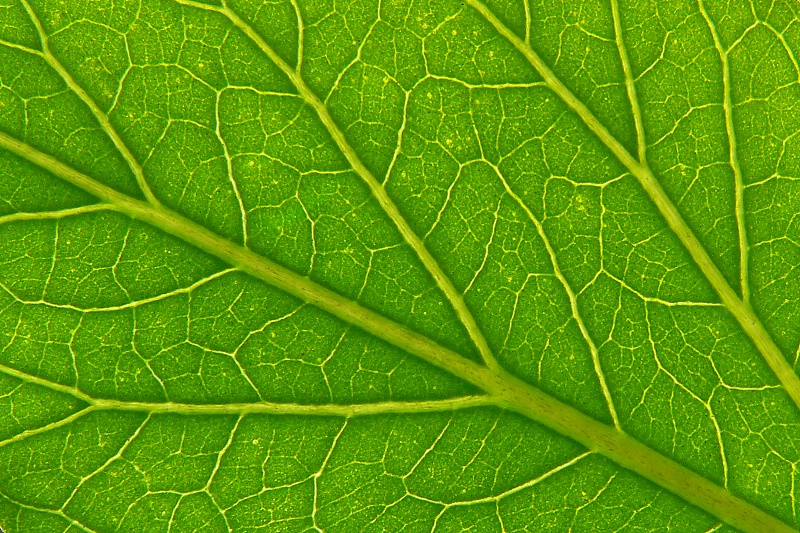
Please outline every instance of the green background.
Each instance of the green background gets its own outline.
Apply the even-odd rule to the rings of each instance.
[[[798,528],[800,415],[766,363],[625,164],[477,9],[454,0],[288,0],[212,2],[0,0],[0,131],[134,199],[156,199],[165,207],[477,363],[483,359],[474,331],[364,176],[371,177],[439,267],[503,369],[626,434]],[[550,429],[510,411],[471,402],[482,390],[380,339],[367,327],[348,323],[99,200],[9,150],[0,150],[0,524],[5,532],[232,532],[327,531],[732,532],[720,519]],[[542,60],[630,154],[649,167],[733,290],[747,301],[791,366],[800,355],[800,6],[792,0],[525,0],[492,0],[485,6]],[[272,414],[247,411],[254,404],[275,404]],[[135,405],[169,403],[173,412]],[[333,122],[344,135],[345,150],[329,126]]]

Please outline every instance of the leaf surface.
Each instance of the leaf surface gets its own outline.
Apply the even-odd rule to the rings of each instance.
[[[49,532],[472,531],[746,532],[797,531],[800,385],[798,378],[800,213],[800,11],[792,0],[549,1],[212,1],[62,2],[0,0],[0,526],[5,533]]]

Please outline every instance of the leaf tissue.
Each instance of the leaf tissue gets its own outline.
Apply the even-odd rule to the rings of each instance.
[[[6,533],[508,532],[797,533],[800,469],[800,3],[782,0],[0,0],[0,528]]]

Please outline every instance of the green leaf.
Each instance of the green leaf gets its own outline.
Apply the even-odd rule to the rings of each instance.
[[[6,533],[367,531],[440,532],[797,532],[800,465],[800,217],[800,10],[795,0],[392,0],[71,1],[0,0],[0,528]]]

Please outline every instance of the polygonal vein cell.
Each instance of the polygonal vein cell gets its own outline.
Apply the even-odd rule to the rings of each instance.
[[[44,30],[38,17],[27,0],[20,0],[24,6],[33,23],[39,35],[44,53],[38,53],[58,74],[70,88],[90,110],[123,157],[135,176],[141,190],[149,201],[155,204],[159,203],[148,184],[141,166],[110,122],[108,117],[91,97],[75,80],[51,51],[49,44],[49,37]]]
[[[494,372],[458,359],[456,354],[405,328],[361,308],[302,277],[276,267],[256,254],[247,251],[246,191],[236,198],[242,221],[237,219],[235,202],[229,202],[230,212],[224,214],[234,227],[241,223],[245,247],[234,232],[217,232],[217,236],[207,230],[210,225],[217,229],[211,215],[218,215],[213,203],[199,202],[211,215],[197,225],[188,222],[175,212],[123,196],[94,185],[87,175],[100,181],[109,177],[92,169],[81,175],[12,139],[0,136],[0,144],[38,164],[42,164],[63,178],[78,182],[109,203],[75,208],[71,202],[53,203],[52,212],[27,212],[25,206],[32,203],[19,195],[27,178],[17,178],[15,174],[28,175],[12,160],[5,172],[0,170],[0,213],[10,212],[0,218],[1,231],[15,228],[47,226],[48,231],[26,234],[24,246],[15,249],[14,244],[7,247],[12,259],[5,264],[26,276],[30,275],[29,291],[17,279],[5,284],[6,292],[0,291],[0,316],[6,325],[8,343],[0,339],[8,366],[0,372],[0,421],[10,420],[11,433],[27,428],[6,441],[0,441],[0,459],[12,459],[5,462],[13,473],[10,486],[2,486],[8,497],[0,496],[0,517],[8,507],[33,512],[33,506],[58,508],[63,499],[54,505],[29,502],[47,502],[52,492],[64,488],[57,480],[68,479],[70,490],[86,476],[92,476],[108,457],[113,457],[126,440],[114,441],[116,449],[103,456],[101,462],[75,469],[68,454],[59,456],[59,441],[48,437],[69,435],[69,447],[79,436],[93,438],[93,431],[84,431],[89,421],[108,414],[108,419],[133,415],[139,422],[147,414],[158,423],[149,424],[119,459],[82,485],[80,497],[72,500],[69,513],[50,511],[50,518],[65,518],[76,529],[103,531],[128,528],[131,523],[151,523],[141,518],[149,509],[172,529],[182,527],[188,516],[200,523],[203,519],[209,532],[264,527],[263,513],[274,513],[267,527],[282,525],[289,529],[327,528],[329,526],[359,530],[364,528],[352,524],[392,530],[401,516],[411,517],[404,525],[410,528],[430,518],[431,529],[513,530],[539,527],[541,517],[557,517],[552,520],[572,521],[575,528],[637,529],[640,517],[664,509],[689,511],[683,500],[663,505],[665,498],[663,493],[644,490],[627,472],[607,463],[603,469],[597,466],[605,459],[579,448],[547,465],[541,471],[518,477],[513,467],[516,458],[547,448],[548,451],[565,451],[569,445],[559,441],[555,447],[524,439],[522,436],[530,434],[527,428],[518,427],[492,414],[497,410],[470,410],[486,403],[516,410],[544,423],[684,496],[687,501],[706,508],[732,523],[742,522],[743,530],[781,530],[781,527],[707,480],[723,483],[734,494],[743,495],[756,504],[790,522],[795,506],[787,488],[794,470],[795,450],[791,446],[793,420],[791,416],[780,418],[795,408],[781,404],[781,395],[771,377],[758,366],[759,360],[749,354],[745,335],[740,335],[735,325],[728,325],[719,304],[704,302],[714,297],[708,290],[697,298],[698,302],[687,302],[696,296],[685,286],[684,297],[652,297],[650,291],[628,276],[642,274],[642,284],[651,270],[670,269],[673,264],[658,254],[665,252],[660,248],[655,254],[645,250],[650,239],[656,240],[663,229],[659,223],[656,234],[636,226],[636,216],[627,227],[611,228],[619,223],[612,212],[620,215],[650,214],[651,207],[627,198],[611,207],[608,189],[630,185],[637,189],[629,175],[607,176],[600,193],[600,267],[586,275],[596,265],[590,252],[579,244],[586,235],[578,231],[574,242],[565,247],[558,228],[573,227],[559,222],[559,210],[567,208],[591,218],[582,192],[572,197],[559,191],[559,183],[585,191],[587,188],[574,179],[572,170],[562,172],[558,168],[563,163],[568,169],[580,166],[580,156],[569,162],[573,147],[579,154],[593,150],[593,140],[584,137],[580,127],[569,130],[550,123],[547,137],[542,139],[544,166],[555,164],[544,179],[544,198],[538,198],[539,175],[502,165],[505,156],[495,163],[500,147],[507,140],[493,129],[497,126],[485,121],[485,137],[491,140],[480,146],[481,155],[462,165],[494,165],[499,179],[506,181],[505,192],[487,199],[489,222],[484,229],[469,220],[471,214],[463,210],[464,204],[455,207],[468,229],[463,236],[448,226],[451,190],[458,189],[454,181],[443,208],[438,212],[433,241],[439,231],[450,231],[455,239],[473,236],[472,232],[486,230],[486,244],[467,264],[479,265],[476,272],[467,270],[464,295],[476,313],[498,314],[495,305],[507,288],[481,292],[494,268],[512,276],[520,273],[514,269],[516,240],[503,227],[511,196],[521,208],[515,211],[514,223],[526,218],[516,211],[525,211],[545,245],[537,241],[542,257],[550,254],[551,270],[545,257],[543,274],[532,275],[522,284],[522,293],[538,292],[552,297],[563,288],[569,297],[569,305],[566,296],[559,301],[567,324],[548,321],[548,313],[538,308],[538,302],[548,299],[526,300],[512,293],[511,320],[526,326],[517,327],[516,337],[507,334],[503,345],[519,343],[524,360],[536,343],[526,343],[536,328],[546,333],[547,347],[557,354],[571,355],[570,350],[580,350],[581,334],[591,350],[597,373],[603,382],[601,359],[608,370],[609,385],[602,384],[610,407],[610,390],[619,402],[620,418],[629,436],[610,430],[499,370]],[[248,342],[252,336],[278,347],[273,355],[255,362],[268,371],[287,362],[295,363],[281,344],[285,339],[271,340],[269,327],[262,331],[248,325],[241,312],[248,276],[230,270],[241,270],[284,288],[286,291],[468,380],[490,394],[420,402],[387,402],[353,404],[349,398],[346,405],[301,405],[296,403],[262,402],[250,393],[250,402],[221,394],[211,404],[190,398],[182,403],[166,393],[178,389],[162,382],[163,398],[173,401],[130,401],[116,398],[120,394],[112,388],[98,394],[81,392],[81,380],[88,374],[74,360],[88,361],[100,368],[99,350],[86,357],[78,357],[74,334],[59,328],[58,316],[68,315],[78,321],[78,329],[97,331],[95,345],[107,353],[127,348],[125,336],[108,335],[96,328],[99,313],[134,315],[133,331],[148,328],[154,321],[137,321],[136,313],[142,308],[159,307],[167,299],[188,301],[190,310],[207,305],[210,311],[199,320],[160,324],[162,330],[179,330],[202,357],[212,354],[220,359],[239,358],[242,337]],[[415,39],[434,26],[436,36],[421,38],[426,69],[435,70],[444,64],[457,66],[442,75],[429,73],[413,90],[422,88],[421,83],[459,85],[463,90],[484,94],[516,91],[513,97],[501,102],[498,114],[499,130],[515,130],[528,116],[540,115],[541,108],[530,107],[530,113],[515,122],[515,109],[507,104],[520,99],[519,94],[546,94],[539,82],[503,83],[496,76],[484,83],[480,76],[496,67],[499,73],[510,65],[520,67],[521,58],[503,41],[505,38],[482,22],[470,27],[479,16],[454,3],[435,4],[445,9],[429,17],[426,5],[413,2],[411,6],[382,3],[374,11],[359,12],[363,3],[338,2],[332,7],[317,2],[308,3],[306,18],[311,22],[307,26],[297,0],[283,0],[258,6],[254,16],[247,6],[231,3],[241,19],[256,28],[259,18],[271,22],[278,39],[287,46],[273,49],[291,60],[297,55],[296,67],[292,67],[298,76],[302,68],[307,84],[315,85],[320,63],[330,58],[320,58],[320,42],[324,40],[322,53],[334,58],[340,45],[346,50],[326,69],[325,79],[345,80],[350,73],[340,69],[355,54],[354,71],[361,67],[357,62],[377,62],[375,53],[384,51],[383,65],[402,62],[405,49],[398,39],[400,24],[414,28],[415,35],[403,44],[412,49]],[[245,38],[236,41],[237,28],[204,6],[199,9],[173,9],[169,4],[161,4],[156,16],[148,18],[152,6],[146,5],[134,15],[142,22],[138,29],[151,32],[145,40],[150,45],[145,52],[132,40],[133,54],[147,55],[148,61],[159,72],[175,67],[175,59],[159,58],[160,53],[180,47],[181,75],[164,95],[173,106],[164,116],[190,101],[198,106],[207,105],[208,117],[193,125],[192,118],[169,119],[171,129],[155,132],[166,136],[157,142],[160,161],[167,164],[172,154],[179,165],[185,156],[204,156],[202,147],[190,153],[195,140],[191,135],[203,133],[212,145],[215,137],[219,145],[213,152],[214,178],[218,178],[207,191],[226,186],[226,177],[235,192],[226,189],[228,201],[234,198],[238,183],[232,180],[235,166],[259,156],[259,146],[246,150],[226,149],[225,125],[245,119],[223,115],[221,100],[234,93],[250,91],[249,82],[229,84],[229,88],[209,82],[205,76],[217,66],[220,42],[236,42],[239,51],[252,53],[247,59],[230,61],[245,69],[255,67],[260,54]],[[128,289],[120,265],[124,254],[128,254],[137,224],[116,213],[102,213],[104,211],[117,211],[161,228],[230,263],[230,267],[211,268],[187,281],[157,288],[142,295]],[[643,130],[638,126],[636,92],[630,89],[640,43],[635,37],[623,42],[621,29],[631,19],[612,0],[606,27],[592,27],[591,16],[575,18],[574,5],[560,5],[553,17],[549,11],[542,16],[557,21],[562,14],[568,28],[561,34],[564,48],[559,50],[560,58],[581,54],[580,46],[572,47],[572,37],[577,33],[599,40],[621,57],[624,83],[618,83],[619,95],[627,89],[635,121],[639,162],[646,169],[642,148],[645,144]],[[322,384],[322,398],[334,398],[325,365],[342,350],[362,374],[387,372],[390,376],[397,368],[369,369],[369,355],[362,356],[351,348],[347,351],[351,336],[372,337],[357,327],[321,328],[322,322],[291,323],[294,346],[303,350],[303,337],[323,340],[306,344],[308,362],[324,373],[328,397]],[[53,51],[81,81],[81,68],[68,61],[58,44],[75,35],[88,35],[90,32],[73,34],[70,29],[91,27],[99,32],[118,32],[117,36],[127,38],[126,32],[111,28],[128,6],[120,3],[110,12],[80,12],[66,27],[51,34]],[[426,151],[437,146],[435,137],[421,138],[416,121],[416,94],[406,91],[401,128],[408,135],[398,142],[391,165],[403,167],[403,159],[411,153],[422,165],[429,164]],[[0,40],[21,57],[23,55],[36,62],[46,63],[37,48],[36,36],[44,33],[33,28],[32,42],[22,29],[27,20],[22,6],[17,12],[0,8]],[[91,248],[72,254],[63,246],[75,233],[72,230],[83,230],[100,235],[112,219],[116,231],[104,264],[95,263]],[[69,294],[59,294],[59,282],[69,270],[87,288],[97,272],[107,273],[108,287],[97,285],[114,293],[108,307],[105,300],[70,299]],[[493,0],[491,6],[505,11],[502,14],[521,36],[520,21],[524,21],[525,44],[539,38],[531,18],[538,18],[550,2],[543,1],[541,7],[530,2],[500,4]],[[21,391],[46,389],[80,399],[74,402],[65,396],[70,409],[48,410],[44,401],[33,406],[20,404]],[[780,13],[783,3],[765,13],[763,6],[752,6],[763,17],[773,22],[777,47],[783,46],[790,54],[793,41],[792,26],[783,27],[771,12]],[[288,420],[298,428],[324,427],[316,441],[311,433],[302,433],[301,438],[283,439],[291,444],[283,450],[278,428]],[[731,19],[720,20],[718,40],[728,46],[732,34],[738,39],[752,30],[746,27],[731,30],[732,21],[743,14],[732,10]],[[706,481],[642,446],[630,437],[638,438],[672,458],[687,464],[707,477]],[[5,76],[7,62],[1,62],[0,99],[20,88],[13,75]],[[97,95],[97,109],[107,109],[106,98],[113,96],[114,85],[119,79],[106,84],[109,96],[86,84],[86,94]],[[436,175],[447,174],[440,168],[413,173],[411,180],[432,181],[431,191],[446,180],[435,181]],[[480,112],[474,105],[444,100],[457,110],[452,121]],[[517,136],[523,140],[510,150],[523,154],[541,139],[531,139],[526,130]],[[592,380],[591,371],[573,375],[576,366],[566,362],[563,374],[570,374],[570,383]],[[51,12],[56,20],[69,11],[67,5],[41,14],[44,27],[62,26],[48,21]],[[53,372],[56,357],[65,356],[66,369],[72,352],[74,372]],[[132,348],[141,359],[158,350],[151,341],[149,346],[137,345],[135,335]],[[262,179],[277,186],[280,179],[269,174],[242,176],[243,191],[249,180]],[[360,105],[385,104],[384,97],[365,90]],[[214,427],[201,450],[193,447],[190,437]],[[591,70],[596,64],[590,56],[582,67],[602,85],[609,78]],[[563,155],[546,151],[546,143],[563,135]],[[698,531],[716,530],[720,526],[705,517],[692,525]],[[40,483],[38,486],[47,488],[19,496],[31,487],[36,487],[37,476],[55,475],[53,483]],[[666,29],[670,23],[682,25],[683,12],[668,20],[673,10],[661,12]],[[203,368],[196,374],[213,388],[214,369]],[[40,139],[13,131],[14,134],[45,151],[53,151],[53,147],[41,148]],[[173,155],[172,150],[178,129],[184,137],[181,141],[185,150]],[[297,446],[315,448],[315,459],[305,461]],[[535,150],[511,163],[535,165]],[[107,437],[114,424],[102,424],[98,442],[113,440]],[[603,259],[629,265],[605,273]],[[572,327],[570,341],[577,341],[565,347],[562,343],[562,328]],[[194,57],[203,75],[191,71],[182,61]],[[205,293],[201,299],[183,289],[195,283],[208,284],[194,288]],[[680,518],[673,511],[664,514],[670,516],[670,527],[680,529]],[[339,169],[325,175],[338,176],[330,181],[343,182],[348,172]],[[332,115],[343,99],[323,100]],[[386,47],[381,50],[366,45],[364,33]],[[14,100],[0,100],[0,117],[9,107],[14,111]],[[112,380],[121,374],[114,364],[103,367]],[[78,122],[87,128],[95,122],[87,111]],[[458,413],[433,413],[433,416],[408,416],[412,412],[459,411]],[[274,323],[291,322],[294,310],[281,315]],[[299,304],[298,310],[322,314],[313,305]],[[40,449],[46,451],[28,462],[23,454]],[[435,109],[427,117],[444,117],[444,127],[451,121],[447,113],[437,114]],[[141,154],[136,135],[129,135],[134,153]],[[640,258],[647,267],[639,271],[628,267]],[[57,83],[56,91],[69,96],[72,89]],[[156,115],[151,92],[144,106]],[[724,472],[718,476],[716,455],[721,455]],[[377,69],[395,82],[391,67]],[[25,266],[35,262],[42,267],[40,275]],[[140,73],[125,72],[121,86]],[[469,126],[480,139],[478,120],[473,120]],[[447,152],[451,135],[438,138]],[[546,276],[550,282],[537,287],[536,276]],[[293,398],[311,400],[307,388]],[[460,433],[455,428],[459,419],[469,419]],[[100,520],[113,517],[122,521],[114,524],[101,524]],[[394,348],[373,339],[383,353]],[[626,246],[615,248],[611,241],[619,236]],[[275,388],[281,386],[289,372],[274,380]],[[692,21],[705,25],[695,7]],[[39,416],[24,417],[26,407],[30,411],[42,411]],[[521,234],[537,240],[531,226]],[[188,94],[202,94],[197,100],[181,99]],[[76,443],[89,456],[86,440]],[[324,136],[315,139],[321,146],[331,140]],[[145,380],[148,370],[143,365],[138,376]],[[658,274],[651,277],[654,285],[664,281]],[[335,35],[334,41],[320,39],[321,34]],[[608,94],[608,87],[597,86],[598,94]],[[458,273],[450,273],[456,286],[460,285]],[[198,178],[194,173],[187,187],[195,186]],[[715,438],[708,439],[711,422],[714,425]],[[714,2],[706,2],[709,11],[720,7]],[[461,148],[456,138],[450,156]],[[593,165],[602,158],[614,159],[598,152]],[[313,216],[306,209],[305,218],[313,226]],[[304,388],[302,376],[291,384]],[[659,35],[641,40],[656,44]],[[606,238],[608,256],[603,256],[603,238]],[[172,473],[203,473],[196,476],[171,475]],[[290,136],[268,134],[285,142]],[[204,289],[226,286],[229,292]],[[260,117],[261,127],[274,117]],[[569,398],[572,403],[584,407],[579,398]],[[186,421],[195,426],[180,433]],[[30,464],[30,470],[22,472],[18,465]],[[52,114],[49,122],[57,123],[59,113]],[[107,141],[108,152],[120,151]],[[12,518],[10,527],[25,530],[24,525],[15,525]],[[284,29],[297,21],[297,31]],[[19,26],[18,38],[8,30]],[[705,43],[715,62],[717,53]],[[420,201],[427,201],[427,190],[420,194]],[[70,139],[80,134],[65,129]],[[492,338],[488,320],[482,324]],[[125,439],[138,427],[132,423]],[[194,256],[186,252],[185,262],[190,263]],[[260,34],[272,43],[273,34]],[[114,486],[110,478],[126,481]],[[268,115],[259,104],[251,107]],[[270,93],[299,100],[282,92]],[[359,155],[369,164],[367,151]],[[325,418],[347,417],[347,422]],[[61,159],[69,159],[70,154],[58,153]],[[468,81],[460,79],[462,66]],[[224,272],[226,278],[216,277],[214,272]],[[234,367],[226,367],[225,373],[238,371]],[[563,492],[552,492],[554,486],[564,488]],[[652,93],[641,101],[653,102]],[[355,391],[363,384],[350,382]],[[152,446],[152,442],[169,444],[169,446]],[[394,123],[379,125],[392,130]],[[713,498],[704,500],[702,494],[712,494]],[[243,362],[238,370],[250,370]],[[441,37],[459,36],[446,42]],[[100,65],[91,57],[87,64]],[[146,165],[148,176],[157,179]],[[619,106],[619,99],[612,100],[612,106]],[[128,192],[130,197],[138,197],[138,192]],[[621,511],[613,513],[606,511],[612,507]],[[423,99],[432,95],[419,91]],[[522,172],[523,180],[518,180],[517,170]],[[53,95],[43,92],[44,101]],[[494,147],[490,137],[496,132]],[[473,190],[479,198],[483,190]],[[436,246],[424,238],[426,246]],[[0,483],[10,478],[0,475]],[[570,118],[569,110],[560,116]],[[416,215],[413,209],[402,213]],[[368,285],[365,277],[361,292]],[[504,328],[502,315],[497,321]],[[242,452],[249,459],[241,462]],[[172,248],[180,249],[176,239]],[[23,44],[8,43],[8,38]],[[625,141],[632,146],[633,136]],[[373,271],[371,256],[368,271]],[[713,77],[715,71],[711,68],[707,71]],[[610,127],[617,135],[619,127]],[[725,164],[724,156],[716,164]],[[741,228],[744,218],[737,219]],[[765,207],[763,213],[774,213]],[[596,521],[586,516],[597,515]],[[479,310],[480,301],[486,308]],[[399,448],[406,453],[394,453]]]

